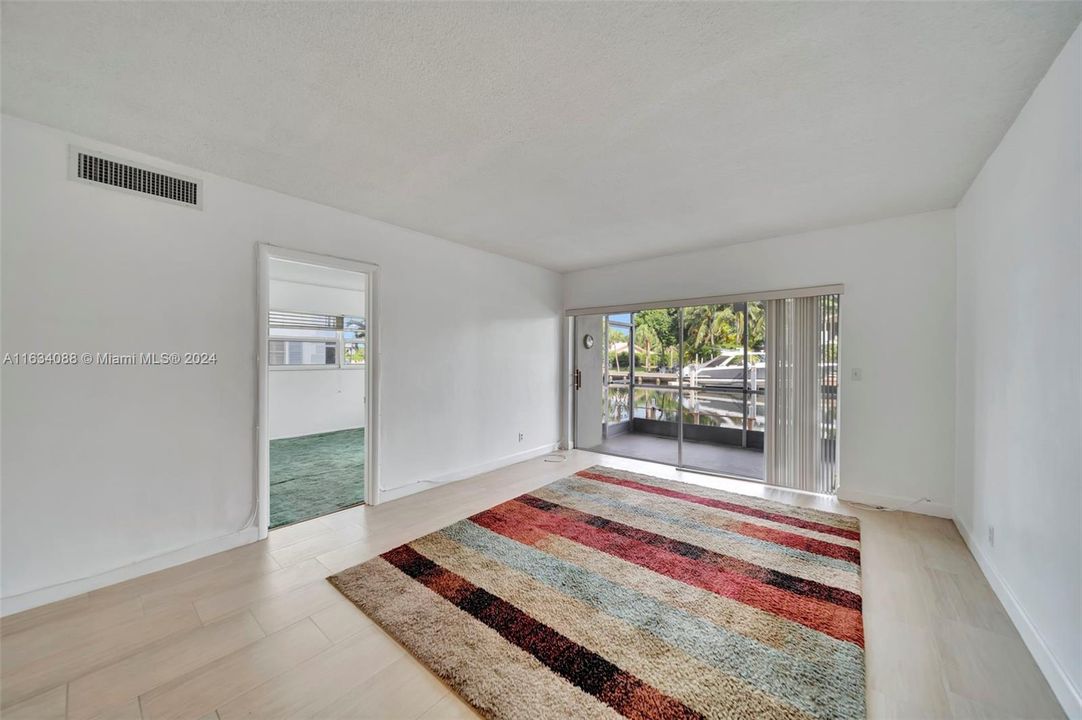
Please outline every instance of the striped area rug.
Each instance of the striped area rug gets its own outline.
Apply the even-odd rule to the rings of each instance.
[[[864,716],[864,667],[860,577],[859,525],[857,519],[595,466],[401,546],[330,578],[333,584],[485,716],[495,718],[856,718]]]

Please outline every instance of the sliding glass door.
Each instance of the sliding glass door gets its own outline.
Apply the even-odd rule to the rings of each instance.
[[[579,434],[576,445],[606,453],[663,463],[689,469],[826,492],[837,485],[837,407],[838,295],[822,295],[773,300],[756,300],[647,309],[605,315],[600,333],[598,371],[591,365],[588,373],[600,372],[602,403],[589,423],[600,430],[600,443],[594,432]],[[589,409],[597,406],[591,401],[579,406]],[[771,446],[767,436],[773,436],[779,441]],[[777,325],[771,333],[769,317]]]
[[[591,433],[578,433],[578,438],[601,452],[741,477],[762,479],[762,403],[757,401],[763,374],[762,306],[756,302],[724,305],[651,309],[605,316],[601,443],[595,444]]]

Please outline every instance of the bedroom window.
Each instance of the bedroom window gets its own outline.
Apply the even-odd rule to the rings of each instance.
[[[268,359],[270,367],[277,369],[316,369],[362,367],[365,361],[365,319],[360,317],[272,311],[270,317]]]
[[[340,334],[342,345],[341,361],[342,367],[350,367],[363,366],[365,362],[366,339],[366,327],[364,318],[358,317],[344,316],[343,321],[343,328]]]

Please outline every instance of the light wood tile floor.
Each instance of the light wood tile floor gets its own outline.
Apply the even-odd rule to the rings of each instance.
[[[85,720],[108,718],[231,720],[236,717],[277,718],[374,718],[443,720],[476,717],[472,710],[330,586],[323,578],[393,547],[590,465],[601,464],[859,516],[862,522],[862,554],[868,712],[872,718],[1061,718],[1064,714],[951,521],[912,514],[864,511],[827,499],[744,482],[682,472],[660,465],[574,450],[563,463],[532,460],[376,507],[358,507],[272,532],[267,540],[6,618],[0,624],[0,704],[4,720],[66,718]]]

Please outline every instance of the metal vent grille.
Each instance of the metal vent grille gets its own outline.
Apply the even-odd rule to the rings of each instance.
[[[191,207],[201,208],[201,181],[168,174],[133,164],[111,159],[105,156],[72,148],[72,174],[74,178],[92,183],[99,184]]]

